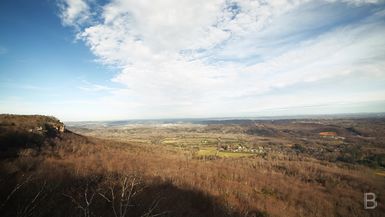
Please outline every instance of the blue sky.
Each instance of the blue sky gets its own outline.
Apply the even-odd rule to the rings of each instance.
[[[322,114],[369,112],[385,112],[385,2],[373,0],[288,1],[284,0],[263,1],[235,0],[165,0],[161,1],[107,0],[103,1],[91,0],[6,0],[0,2],[0,113],[39,114],[54,115],[66,121],[154,118],[219,117],[279,115]]]

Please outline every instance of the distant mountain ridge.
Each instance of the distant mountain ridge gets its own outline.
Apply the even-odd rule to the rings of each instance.
[[[267,121],[297,120],[331,119],[360,118],[385,118],[385,113],[354,113],[350,114],[348,113],[346,114],[335,114],[313,115],[303,115],[281,116],[239,117],[229,117],[187,118],[175,118],[153,119],[137,119],[117,120],[95,121],[73,121],[65,122],[67,126],[72,127],[98,128],[101,127],[118,127],[128,125],[147,125],[170,124],[229,124],[252,123],[260,121],[262,122]]]

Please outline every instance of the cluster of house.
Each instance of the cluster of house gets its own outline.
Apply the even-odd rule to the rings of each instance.
[[[249,148],[245,146],[239,144],[233,145],[225,144],[227,145],[218,145],[217,150],[220,151],[238,152],[243,152],[260,153],[265,153],[265,151],[264,147],[261,146],[253,148]]]

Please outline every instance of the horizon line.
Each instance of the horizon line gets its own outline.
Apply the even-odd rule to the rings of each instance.
[[[385,111],[381,112],[361,112],[353,113],[355,112],[349,113],[331,113],[309,114],[283,115],[270,115],[248,116],[213,116],[203,117],[205,116],[197,117],[181,117],[159,118],[128,118],[116,119],[94,120],[90,120],[68,121],[62,121],[65,123],[71,123],[92,122],[96,123],[99,122],[108,122],[131,121],[159,121],[176,120],[174,121],[181,120],[215,120],[219,121],[232,120],[266,120],[270,119],[274,120],[295,119],[312,119],[312,118],[316,119],[330,117],[336,117],[340,116],[342,118],[364,118],[364,116],[369,117],[377,117],[375,116],[385,117]]]

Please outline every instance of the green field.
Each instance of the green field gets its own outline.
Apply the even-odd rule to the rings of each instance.
[[[200,157],[207,156],[214,156],[226,158],[237,157],[247,157],[255,155],[254,153],[240,152],[219,151],[214,147],[206,147],[204,148],[199,150],[196,154],[196,156]]]

